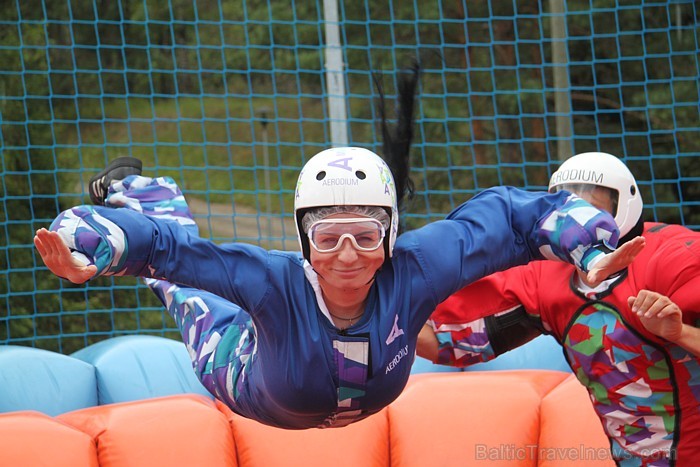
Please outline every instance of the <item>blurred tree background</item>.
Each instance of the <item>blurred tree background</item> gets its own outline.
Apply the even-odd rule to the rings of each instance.
[[[145,175],[172,175],[189,198],[209,206],[199,225],[215,240],[235,239],[269,245],[265,222],[289,223],[296,175],[304,160],[330,143],[323,4],[314,2],[155,0],[83,1],[2,0],[0,11],[0,143],[2,147],[0,265],[0,342],[32,345],[68,353],[109,336],[137,332],[176,336],[173,323],[150,293],[131,278],[101,278],[79,287],[57,278],[44,269],[31,244],[34,230],[47,225],[63,209],[88,200],[84,183],[115,156],[129,154],[144,160]],[[412,173],[418,191],[406,217],[409,228],[438,218],[482,189],[501,183],[543,190],[553,169],[568,155],[597,149],[623,157],[639,179],[648,218],[699,227],[700,126],[700,32],[696,2],[571,0],[492,2],[472,0],[389,3],[365,0],[338,3],[350,143],[380,150],[372,72],[383,74],[389,98],[393,96],[396,75],[417,55],[422,67]],[[250,217],[261,229],[252,237],[234,230],[232,235],[215,233],[213,204],[233,207],[220,216]],[[284,248],[296,248],[293,228],[276,237]]]

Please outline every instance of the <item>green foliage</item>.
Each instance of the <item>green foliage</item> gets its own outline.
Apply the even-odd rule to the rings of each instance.
[[[144,160],[145,175],[171,175],[192,198],[259,209],[266,184],[276,199],[271,208],[277,216],[290,217],[297,171],[308,156],[329,143],[322,2],[267,0],[144,0],[93,2],[25,0],[0,12],[0,141],[3,153],[0,192],[0,298],[6,303],[0,315],[0,341],[22,342],[56,350],[71,351],[107,336],[137,331],[159,333],[174,327],[155,298],[132,278],[101,278],[79,287],[60,280],[42,268],[31,241],[34,230],[48,224],[61,210],[87,200],[85,184],[109,160],[128,153]],[[650,218],[699,226],[699,154],[698,11],[691,1],[668,5],[661,2],[567,1],[565,18],[567,64],[552,64],[552,21],[547,2],[422,1],[390,2],[338,2],[351,143],[380,149],[371,72],[383,72],[387,99],[393,99],[396,72],[418,55],[422,68],[412,173],[418,192],[409,209],[408,229],[436,219],[480,190],[500,183],[542,189],[557,158],[554,70],[563,68],[570,83],[571,151],[602,150],[624,156],[639,180]]]

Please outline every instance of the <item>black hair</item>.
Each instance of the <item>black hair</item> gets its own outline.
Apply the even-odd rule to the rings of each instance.
[[[404,224],[401,215],[407,208],[407,204],[412,198],[415,190],[413,182],[410,177],[410,151],[413,138],[414,112],[416,92],[418,85],[420,73],[420,65],[416,57],[410,66],[401,69],[397,77],[397,97],[395,109],[396,121],[395,125],[390,125],[387,119],[385,96],[381,76],[373,71],[372,76],[378,95],[376,106],[380,119],[379,123],[383,141],[382,156],[391,170],[395,182],[399,220],[399,234],[403,231]]]

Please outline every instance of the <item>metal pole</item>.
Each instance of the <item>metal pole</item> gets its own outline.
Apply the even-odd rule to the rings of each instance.
[[[570,84],[568,70],[568,60],[565,10],[564,5],[564,0],[550,0],[552,39],[552,55],[554,82],[555,91],[554,91],[556,118],[557,150],[559,160],[563,161],[572,155],[572,132]]]
[[[272,234],[271,219],[272,210],[271,207],[271,194],[270,173],[269,150],[269,142],[267,125],[269,124],[268,115],[269,109],[265,108],[260,108],[259,113],[261,118],[263,150],[264,182],[264,186],[266,193],[266,222],[268,242],[270,242]]]
[[[328,95],[328,104],[332,146],[346,146],[348,142],[347,115],[345,97],[344,67],[338,19],[338,8],[336,0],[323,0],[326,42],[325,55],[325,64]]]

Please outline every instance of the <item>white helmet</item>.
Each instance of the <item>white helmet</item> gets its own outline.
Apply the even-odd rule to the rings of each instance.
[[[573,156],[564,162],[552,176],[549,183],[549,191],[554,192],[566,185],[575,184],[585,184],[606,187],[614,191],[617,197],[615,204],[617,210],[613,214],[622,238],[640,221],[643,208],[643,202],[635,178],[626,165],[615,156],[600,152],[588,152]]]
[[[300,247],[305,259],[309,260],[309,243],[308,238],[302,227],[302,218],[309,209],[330,206],[379,206],[385,208],[391,216],[389,230],[388,243],[385,242],[385,251],[387,258],[391,257],[398,230],[398,215],[396,191],[391,170],[383,159],[372,151],[358,147],[339,147],[324,150],[314,156],[304,165],[298,179],[295,192],[295,220]]]

